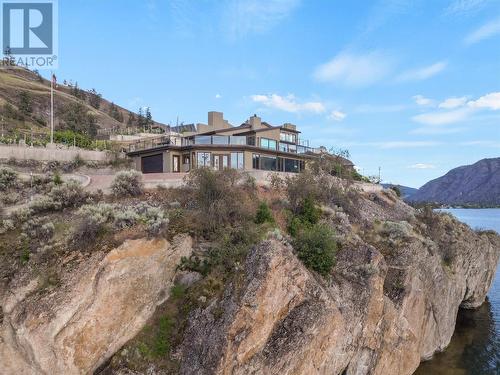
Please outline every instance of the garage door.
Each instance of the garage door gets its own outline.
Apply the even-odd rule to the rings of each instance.
[[[163,154],[158,154],[156,155],[142,157],[141,162],[142,168],[142,172],[145,173],[162,173],[163,171]]]

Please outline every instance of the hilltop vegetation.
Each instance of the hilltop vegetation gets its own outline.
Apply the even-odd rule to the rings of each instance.
[[[62,131],[68,130],[95,140],[98,129],[142,129],[161,124],[154,122],[148,109],[144,114],[142,110],[137,115],[107,100],[95,89],[84,90],[75,82],[59,82],[54,93],[55,129]],[[47,134],[50,126],[50,82],[42,77],[38,73],[19,67],[13,67],[0,70],[0,115],[3,119],[2,123],[3,127],[4,141],[22,138],[20,134]],[[44,137],[37,137],[38,141],[43,142]]]

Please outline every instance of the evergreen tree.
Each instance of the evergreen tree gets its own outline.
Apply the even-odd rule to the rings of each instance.
[[[150,128],[150,130],[151,130],[153,122],[152,117],[152,113],[151,115],[150,109],[148,106],[146,109],[145,122],[145,126]]]
[[[78,83],[79,82],[75,82],[75,85],[72,87],[71,92],[72,95],[81,100],[85,100],[86,96],[85,92],[79,88]]]
[[[140,108],[139,108],[137,120],[137,125],[140,129],[141,128],[145,127],[145,119],[142,107]]]
[[[62,110],[62,114],[61,118],[63,123],[66,128],[73,131],[77,133],[84,134],[90,137],[95,137],[97,133],[97,129],[96,120],[94,116],[88,113],[87,109],[83,104],[71,102],[64,106]]]
[[[93,88],[92,89],[88,91],[88,95],[89,103],[93,108],[98,109],[100,108],[102,97],[103,96],[99,93]]]
[[[32,111],[32,99],[30,94],[26,91],[21,91],[19,95],[19,104],[18,108],[23,114],[27,116],[31,115]]]

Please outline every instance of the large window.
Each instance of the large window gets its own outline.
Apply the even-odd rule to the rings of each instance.
[[[211,165],[211,153],[209,152],[198,152],[197,155],[197,166],[200,167],[210,167]]]
[[[265,170],[275,171],[277,168],[277,158],[275,157],[260,156],[260,169]]]
[[[299,160],[291,159],[284,159],[284,171],[287,172],[299,172]]]
[[[283,141],[291,143],[296,143],[296,134],[284,132],[281,132],[280,135],[280,140]]]
[[[234,152],[232,153],[231,154],[231,168],[238,169],[244,169],[244,153],[242,152]]]
[[[271,149],[276,150],[277,146],[277,142],[274,140],[266,138],[261,138],[260,141],[260,146],[263,148]]]

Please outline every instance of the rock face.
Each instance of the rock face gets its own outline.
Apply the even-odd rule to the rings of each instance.
[[[187,237],[177,237],[172,244],[162,240],[130,240],[107,254],[97,253],[68,270],[60,286],[53,293],[40,295],[34,292],[40,287],[38,280],[13,282],[2,302],[4,318],[1,324],[0,349],[1,374],[90,374],[126,342],[137,334],[147,320],[154,312],[156,307],[168,298],[177,265],[182,257],[190,255],[192,248],[191,238]]]
[[[397,207],[390,207],[390,201],[379,197],[378,205],[387,205],[387,216],[391,212],[401,216],[385,223],[381,231],[388,232],[377,248],[357,235],[346,237],[330,279],[326,280],[308,271],[297,258],[289,245],[275,240],[266,241],[251,251],[245,264],[246,280],[242,285],[228,285],[223,297],[206,308],[194,311],[189,320],[184,342],[179,349],[182,374],[335,374],[358,375],[366,374],[399,375],[412,374],[421,362],[448,345],[452,336],[459,307],[472,308],[481,305],[492,282],[500,251],[500,238],[493,233],[479,234],[448,216],[437,216],[432,226],[415,219],[411,211],[396,203]],[[371,220],[370,207],[373,202],[365,201],[360,222]],[[348,226],[346,215],[341,215],[341,220],[336,219],[339,236]]]
[[[442,204],[461,204],[484,205],[500,205],[500,158],[495,158],[491,159],[484,159],[470,166],[461,166],[450,171],[445,175],[429,182],[423,186],[415,193],[410,196],[408,200],[414,202],[436,202]]]

